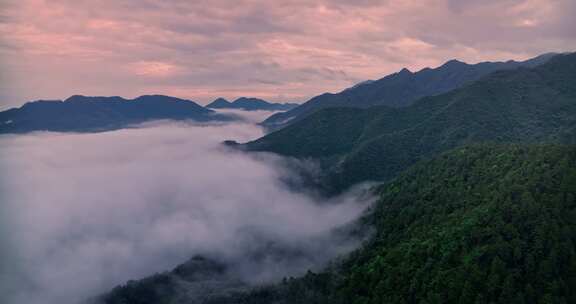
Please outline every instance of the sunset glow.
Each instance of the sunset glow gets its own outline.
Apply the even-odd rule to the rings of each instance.
[[[404,67],[415,70],[428,66],[436,66],[452,58],[468,62],[491,60],[525,59],[545,52],[573,50],[576,46],[575,22],[576,2],[569,0],[518,0],[496,1],[415,0],[315,1],[286,0],[276,1],[210,1],[110,0],[88,1],[54,0],[10,0],[1,6],[0,32],[2,39],[0,49],[3,68],[2,107],[17,105],[29,100],[44,98],[64,98],[73,94],[134,96],[153,93],[173,94],[205,103],[218,96],[232,98],[247,94],[272,100],[301,102],[312,96],[327,91],[338,91],[362,80],[379,78]]]

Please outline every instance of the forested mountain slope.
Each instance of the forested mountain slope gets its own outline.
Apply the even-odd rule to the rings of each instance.
[[[555,54],[546,54],[521,62],[512,61],[502,62],[484,62],[476,64],[469,64],[456,60],[451,60],[434,69],[426,68],[414,73],[404,69],[397,73],[394,73],[377,80],[364,82],[335,94],[327,93],[317,96],[290,111],[275,114],[264,121],[263,125],[272,129],[280,128],[300,120],[321,109],[335,107],[355,107],[364,108],[381,105],[392,107],[401,107],[410,105],[419,98],[441,94],[470,83],[495,71],[512,69],[520,67],[533,67],[545,62]]]
[[[372,229],[374,236],[358,250],[322,271],[255,288],[236,282],[220,292],[202,293],[195,303],[212,304],[314,304],[431,303],[576,303],[576,82],[576,54],[557,55],[539,67],[496,72],[472,84],[439,96],[427,97],[406,108],[335,108],[322,110],[295,124],[240,147],[250,151],[267,151],[302,159],[313,158],[322,164],[325,175],[318,180],[328,193],[339,192],[358,181],[377,180],[384,182],[376,191],[379,198],[375,204],[357,223],[357,230]],[[176,303],[192,295],[195,289],[187,289],[187,276],[196,274],[194,268],[183,273],[174,271],[119,287],[103,298],[107,304]],[[219,272],[216,276],[194,280],[193,286],[218,286],[214,284],[234,282]]]
[[[411,106],[402,108],[376,107],[368,109],[348,108],[334,108],[321,110],[290,126],[243,145],[246,150],[272,152],[287,156],[316,159],[322,163],[326,176],[320,179],[322,188],[329,192],[340,192],[355,183],[367,180],[387,181],[416,162],[461,145],[478,142],[506,142],[529,143],[541,142],[556,143],[576,143],[576,53],[554,56],[546,63],[531,69],[527,68],[495,72],[474,83],[441,95],[423,98]]]
[[[380,199],[361,223],[376,228],[376,234],[372,240],[340,264],[320,273],[309,273],[302,278],[285,280],[283,283],[205,302],[215,304],[241,303],[248,304],[301,304],[324,303],[338,304],[425,303],[576,303],[576,179],[576,146],[532,145],[473,145],[455,149],[432,160],[420,163],[379,189]]]

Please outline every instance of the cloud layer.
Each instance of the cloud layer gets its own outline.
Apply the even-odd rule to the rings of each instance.
[[[255,159],[238,152],[228,151],[217,143],[229,138],[244,141],[259,135],[261,131],[251,123],[224,125],[194,126],[179,124],[163,124],[96,134],[71,134],[43,133],[1,137],[0,165],[3,178],[0,182],[2,209],[0,280],[0,302],[12,304],[56,304],[77,303],[81,299],[98,293],[120,283],[170,269],[195,254],[204,254],[229,261],[234,269],[247,280],[254,282],[277,279],[284,275],[293,275],[323,263],[337,255],[352,249],[358,243],[333,238],[331,230],[356,218],[366,206],[366,202],[358,202],[355,194],[344,195],[327,204],[322,204],[306,195],[290,192],[278,181],[284,173],[277,165],[280,160],[264,154]],[[299,256],[293,259],[245,262],[247,256],[256,252],[269,241],[301,251]]]
[[[573,0],[516,0],[494,1],[444,0],[317,0],[313,1],[293,0],[266,1],[262,0],[216,0],[212,1],[156,0],[99,0],[95,1],[61,0],[4,0],[0,13],[0,63],[2,67],[0,99],[4,107],[37,98],[63,98],[72,94],[134,96],[149,93],[162,93],[206,102],[217,96],[233,97],[247,95],[279,100],[302,100],[325,91],[334,91],[363,80],[377,78],[403,67],[414,69],[437,65],[448,59],[456,58],[467,61],[521,59],[550,51],[573,51],[576,47],[575,18],[576,6]]]

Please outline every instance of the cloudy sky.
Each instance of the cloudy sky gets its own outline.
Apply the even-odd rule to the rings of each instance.
[[[134,96],[151,93],[161,93],[195,100],[204,103],[216,97],[256,96],[273,100],[300,101],[326,91],[338,91],[359,81],[377,78],[405,67],[415,70],[427,66],[436,66],[449,59],[455,58],[469,62],[489,60],[524,59],[549,51],[574,51],[576,47],[576,0],[493,0],[483,1],[461,0],[229,0],[0,0],[0,108],[35,99],[61,99],[73,94]]]

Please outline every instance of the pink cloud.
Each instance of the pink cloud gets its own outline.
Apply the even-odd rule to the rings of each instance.
[[[229,92],[249,93],[258,97],[279,98],[301,101],[326,91],[337,91],[362,80],[378,78],[405,67],[415,70],[428,66],[435,66],[453,58],[468,61],[523,59],[548,51],[571,51],[576,47],[573,16],[576,7],[571,0],[546,1],[542,0],[470,1],[435,0],[407,1],[286,0],[276,1],[252,0],[215,0],[210,2],[175,0],[101,0],[97,1],[61,0],[13,0],[0,10],[0,16],[11,16],[0,20],[1,60],[10,80],[0,97],[6,103],[17,104],[34,98],[62,98],[71,93],[95,95],[136,95],[144,93],[168,93],[179,87],[186,92],[199,92],[197,96],[185,96],[205,102]]]
[[[135,74],[139,76],[150,77],[169,77],[181,72],[181,68],[175,65],[166,62],[156,61],[140,61],[130,65],[131,69]]]

